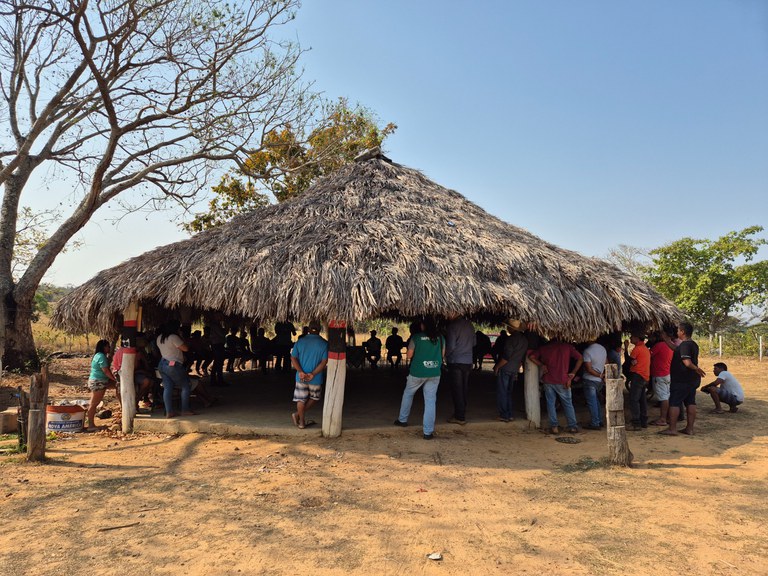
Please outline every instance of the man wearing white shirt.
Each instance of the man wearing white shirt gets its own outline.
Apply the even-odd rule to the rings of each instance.
[[[742,404],[744,400],[744,392],[742,387],[738,380],[729,372],[726,363],[719,362],[714,365],[714,373],[717,379],[713,382],[706,386],[702,387],[701,391],[710,394],[715,406],[713,413],[720,414],[724,413],[722,407],[722,403],[728,404],[730,408],[729,412],[734,413],[738,411],[738,405]]]

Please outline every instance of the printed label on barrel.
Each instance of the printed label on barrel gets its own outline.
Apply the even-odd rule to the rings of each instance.
[[[48,429],[54,431],[58,431],[77,430],[81,429],[83,425],[83,419],[79,419],[77,420],[68,420],[50,421],[46,424]]]

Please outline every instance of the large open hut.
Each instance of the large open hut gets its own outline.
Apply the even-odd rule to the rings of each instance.
[[[238,216],[227,224],[146,253],[104,271],[70,293],[57,307],[53,324],[70,331],[116,334],[133,311],[141,309],[144,323],[155,326],[175,314],[191,320],[215,312],[246,321],[322,319],[328,324],[331,349],[322,431],[331,437],[340,434],[345,375],[343,325],[377,317],[410,318],[426,315],[449,317],[457,315],[493,322],[516,318],[542,334],[581,341],[632,325],[652,329],[679,318],[679,311],[647,284],[603,261],[560,248],[493,216],[454,191],[442,187],[415,170],[399,165],[374,151],[317,182],[298,198]]]

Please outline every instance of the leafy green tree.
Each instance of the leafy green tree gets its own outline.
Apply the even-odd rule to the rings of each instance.
[[[684,311],[695,324],[704,328],[712,335],[728,324],[730,315],[747,306],[765,306],[768,301],[768,260],[753,262],[761,246],[768,244],[767,240],[757,236],[764,229],[760,226],[752,226],[739,231],[731,232],[715,240],[684,238],[650,251],[652,264],[644,268],[644,276],[663,294]]]
[[[379,146],[397,128],[392,122],[380,128],[372,111],[360,106],[350,107],[348,101],[342,98],[326,107],[320,125],[314,128],[306,138],[289,126],[273,130],[266,135],[259,150],[251,152],[234,173],[225,175],[217,186],[212,188],[214,195],[208,204],[207,211],[196,214],[194,219],[183,227],[189,231],[195,232],[214,227],[228,221],[236,215],[268,204],[271,197],[281,202],[302,193],[318,178],[334,171],[352,160],[363,151]]]

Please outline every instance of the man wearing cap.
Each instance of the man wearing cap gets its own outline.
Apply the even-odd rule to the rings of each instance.
[[[445,359],[447,366],[446,377],[451,389],[454,408],[453,416],[447,422],[462,425],[466,424],[466,412],[469,376],[472,369],[473,359],[473,349],[476,343],[476,337],[473,325],[467,318],[459,317],[454,317],[449,323],[446,330]]]
[[[291,353],[291,363],[296,372],[296,380],[293,401],[296,402],[297,411],[292,414],[292,422],[300,429],[313,425],[314,421],[305,419],[306,412],[320,400],[320,395],[323,382],[323,372],[328,361],[328,342],[319,335],[321,326],[319,321],[314,320],[309,323],[309,333],[294,344]]]
[[[508,322],[509,334],[505,341],[493,370],[497,377],[497,406],[498,414],[497,421],[508,422],[514,420],[513,407],[513,389],[519,373],[519,369],[528,347],[528,340],[522,332],[522,323],[517,320]]]
[[[645,336],[638,332],[633,332],[629,340],[624,341],[625,362],[630,364],[629,393],[629,404],[632,421],[631,430],[638,431],[647,427],[647,400],[646,391],[650,377],[650,371],[651,357],[649,349],[645,346]],[[628,349],[630,341],[634,346],[630,353]]]

